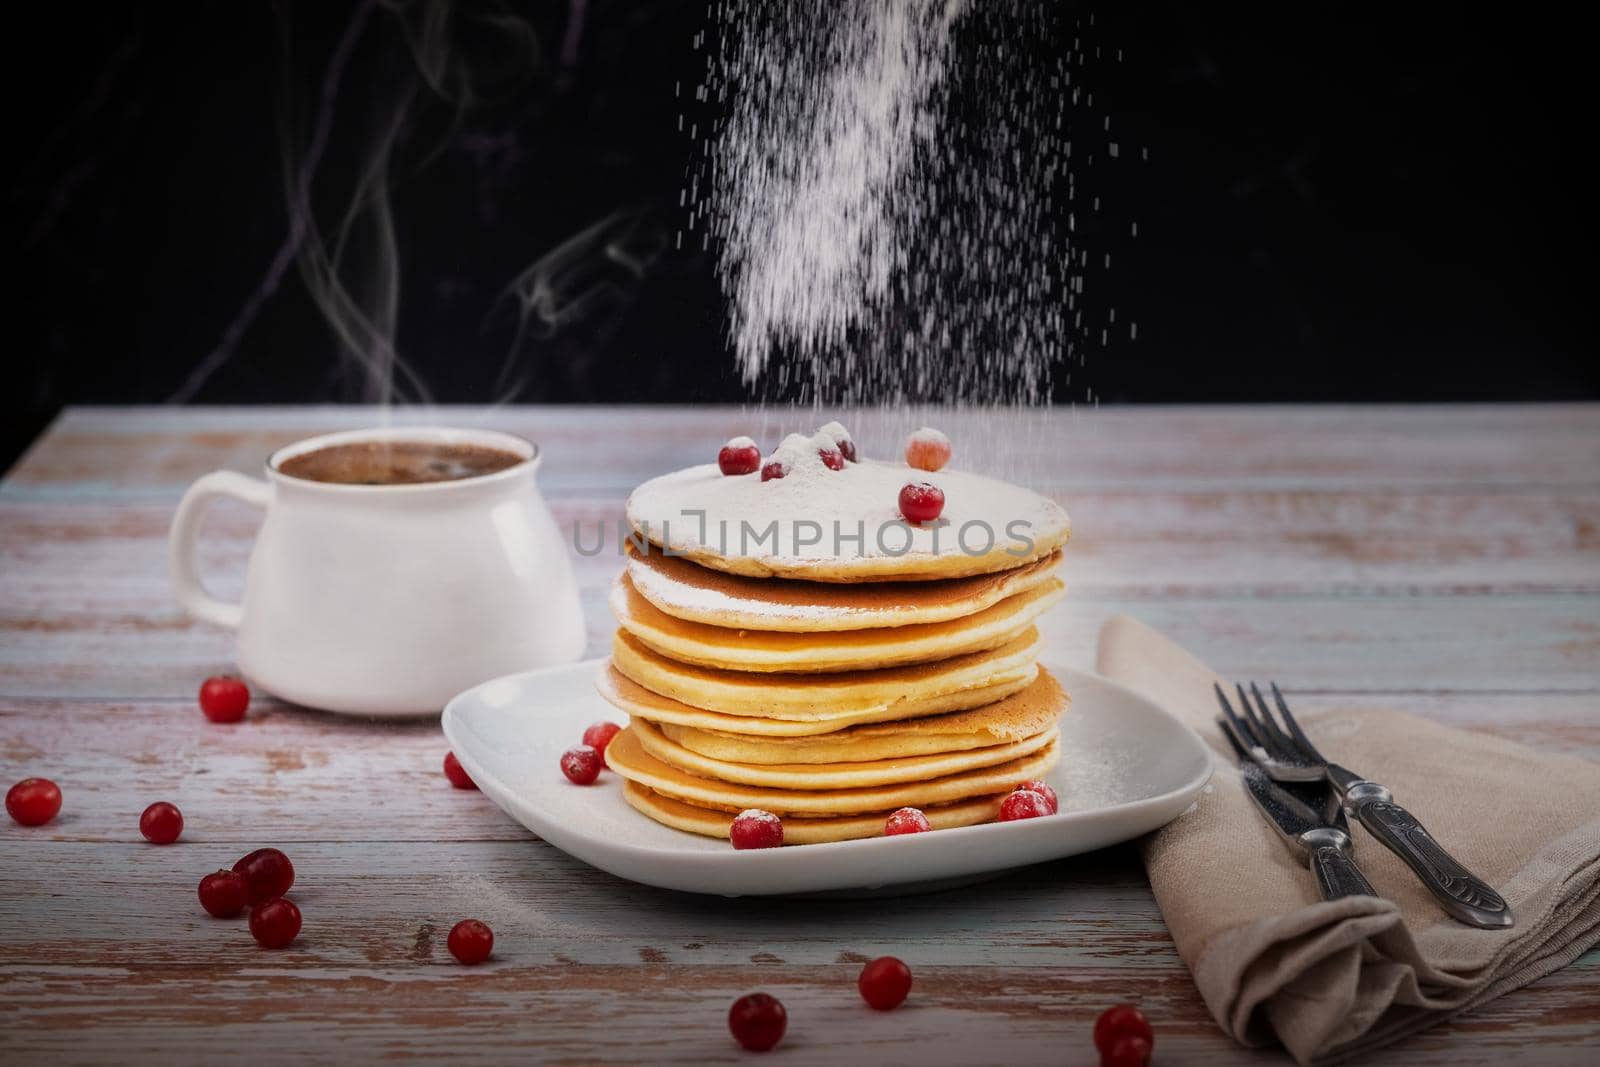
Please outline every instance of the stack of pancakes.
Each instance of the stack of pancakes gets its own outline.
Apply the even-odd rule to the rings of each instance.
[[[629,518],[637,534],[610,600],[620,625],[600,691],[632,721],[607,747],[607,764],[624,779],[628,803],[657,821],[686,831],[725,838],[737,813],[755,807],[782,818],[785,843],[802,844],[880,835],[888,813],[905,806],[920,808],[935,829],[990,821],[1014,786],[1047,773],[1059,760],[1057,721],[1069,698],[1037,662],[1037,617],[1064,595],[1055,573],[1070,529],[1064,511],[1046,499],[968,474],[919,472],[892,464],[850,463],[843,469],[791,473],[792,485],[696,467],[646,484],[629,499]],[[681,507],[723,518],[792,513],[810,518],[896,522],[894,494],[912,476],[942,484],[952,526],[979,509],[1002,509],[984,518],[1003,528],[1021,503],[1030,537],[980,554],[928,541],[919,528],[910,551],[891,555],[868,539],[852,553],[805,544],[786,552],[735,552],[691,524],[658,521]]]

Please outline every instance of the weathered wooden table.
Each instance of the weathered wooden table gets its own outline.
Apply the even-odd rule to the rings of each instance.
[[[0,783],[43,774],[64,787],[64,812],[44,829],[0,824],[0,1060],[21,1062],[352,1062],[373,1059],[735,1061],[724,1013],[737,994],[766,988],[790,1009],[785,1063],[1093,1062],[1090,1022],[1106,1004],[1137,997],[1156,1021],[1158,1064],[1283,1058],[1236,1049],[1213,1026],[1171,944],[1130,847],[1045,865],[967,889],[910,898],[861,901],[735,901],[678,895],[624,883],[583,866],[527,834],[480,795],[451,790],[439,771],[445,745],[437,724],[361,722],[258,700],[242,726],[208,725],[194,705],[200,679],[230,669],[230,635],[181,618],[168,593],[164,549],[168,516],[186,483],[217,466],[256,472],[270,448],[316,431],[379,422],[379,412],[327,409],[77,409],[64,414],[0,485]],[[1115,611],[1146,618],[1231,675],[1285,679],[1304,708],[1372,700],[1543,747],[1600,756],[1600,408],[1495,406],[1417,409],[1130,409],[990,419],[935,414],[972,467],[1003,470],[1059,496],[1076,520],[1067,562],[1069,595],[1046,634],[1071,662],[1090,664],[1096,626]],[[615,521],[628,489],[649,475],[710,457],[725,437],[750,431],[771,442],[783,418],[729,409],[458,409],[394,417],[493,426],[534,437],[546,452],[542,483],[561,523]],[[1373,1059],[1388,1063],[1592,1062],[1600,1052],[1600,952]],[[305,932],[288,950],[257,950],[242,923],[208,919],[194,899],[198,878],[259,845],[281,846],[295,859]],[[204,560],[219,593],[236,594],[258,515],[224,504],[208,522]],[[907,958],[917,974],[912,1002],[887,1016],[868,1012],[853,989],[860,960],[887,952]],[[481,916],[497,931],[495,960],[472,970],[454,964],[443,944],[450,924]],[[579,560],[593,652],[604,648],[611,624],[603,599],[616,559]],[[137,833],[138,813],[157,798],[178,802],[189,821],[180,845],[151,847]],[[854,420],[869,453],[882,454],[912,416]]]

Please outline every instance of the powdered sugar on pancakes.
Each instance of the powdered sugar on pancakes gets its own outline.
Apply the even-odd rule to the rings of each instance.
[[[839,581],[952,577],[1016,568],[1049,554],[1066,541],[1071,527],[1065,511],[1053,501],[1024,488],[960,470],[922,471],[897,463],[862,461],[832,471],[817,454],[818,440],[791,435],[772,456],[785,464],[786,476],[762,482],[759,473],[724,477],[714,463],[693,467],[647,481],[632,493],[627,504],[628,523],[652,542],[704,565],[741,574]],[[946,503],[941,521],[920,527],[906,522],[898,511],[898,491],[910,481],[929,481],[944,491]]]

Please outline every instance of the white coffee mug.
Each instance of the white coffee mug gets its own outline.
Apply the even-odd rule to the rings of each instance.
[[[578,659],[585,645],[585,628],[575,580],[561,533],[536,487],[537,449],[522,438],[489,431],[425,428],[334,432],[279,449],[267,461],[264,481],[227,470],[204,475],[188,489],[174,517],[169,536],[169,563],[177,600],[193,618],[237,629],[237,667],[250,684],[286,701],[332,711],[368,715],[436,715],[456,693],[495,676]],[[335,445],[379,440],[479,445],[516,453],[523,462],[493,473],[451,481],[415,484],[363,485],[324,483],[286,475],[278,468],[292,456]],[[196,541],[203,512],[217,497],[232,497],[263,508],[266,514],[252,550],[241,603],[226,603],[206,593],[196,566]]]

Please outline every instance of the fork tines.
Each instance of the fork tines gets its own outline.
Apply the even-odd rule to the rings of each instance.
[[[1246,749],[1258,748],[1268,757],[1284,763],[1299,764],[1314,763],[1322,765],[1325,761],[1300,728],[1289,709],[1280,690],[1274,682],[1269,685],[1284,725],[1280,727],[1258,686],[1252,682],[1250,692],[1254,698],[1253,702],[1242,685],[1235,685],[1243,716],[1236,714],[1221,685],[1213,685],[1223,712],[1226,726]]]

